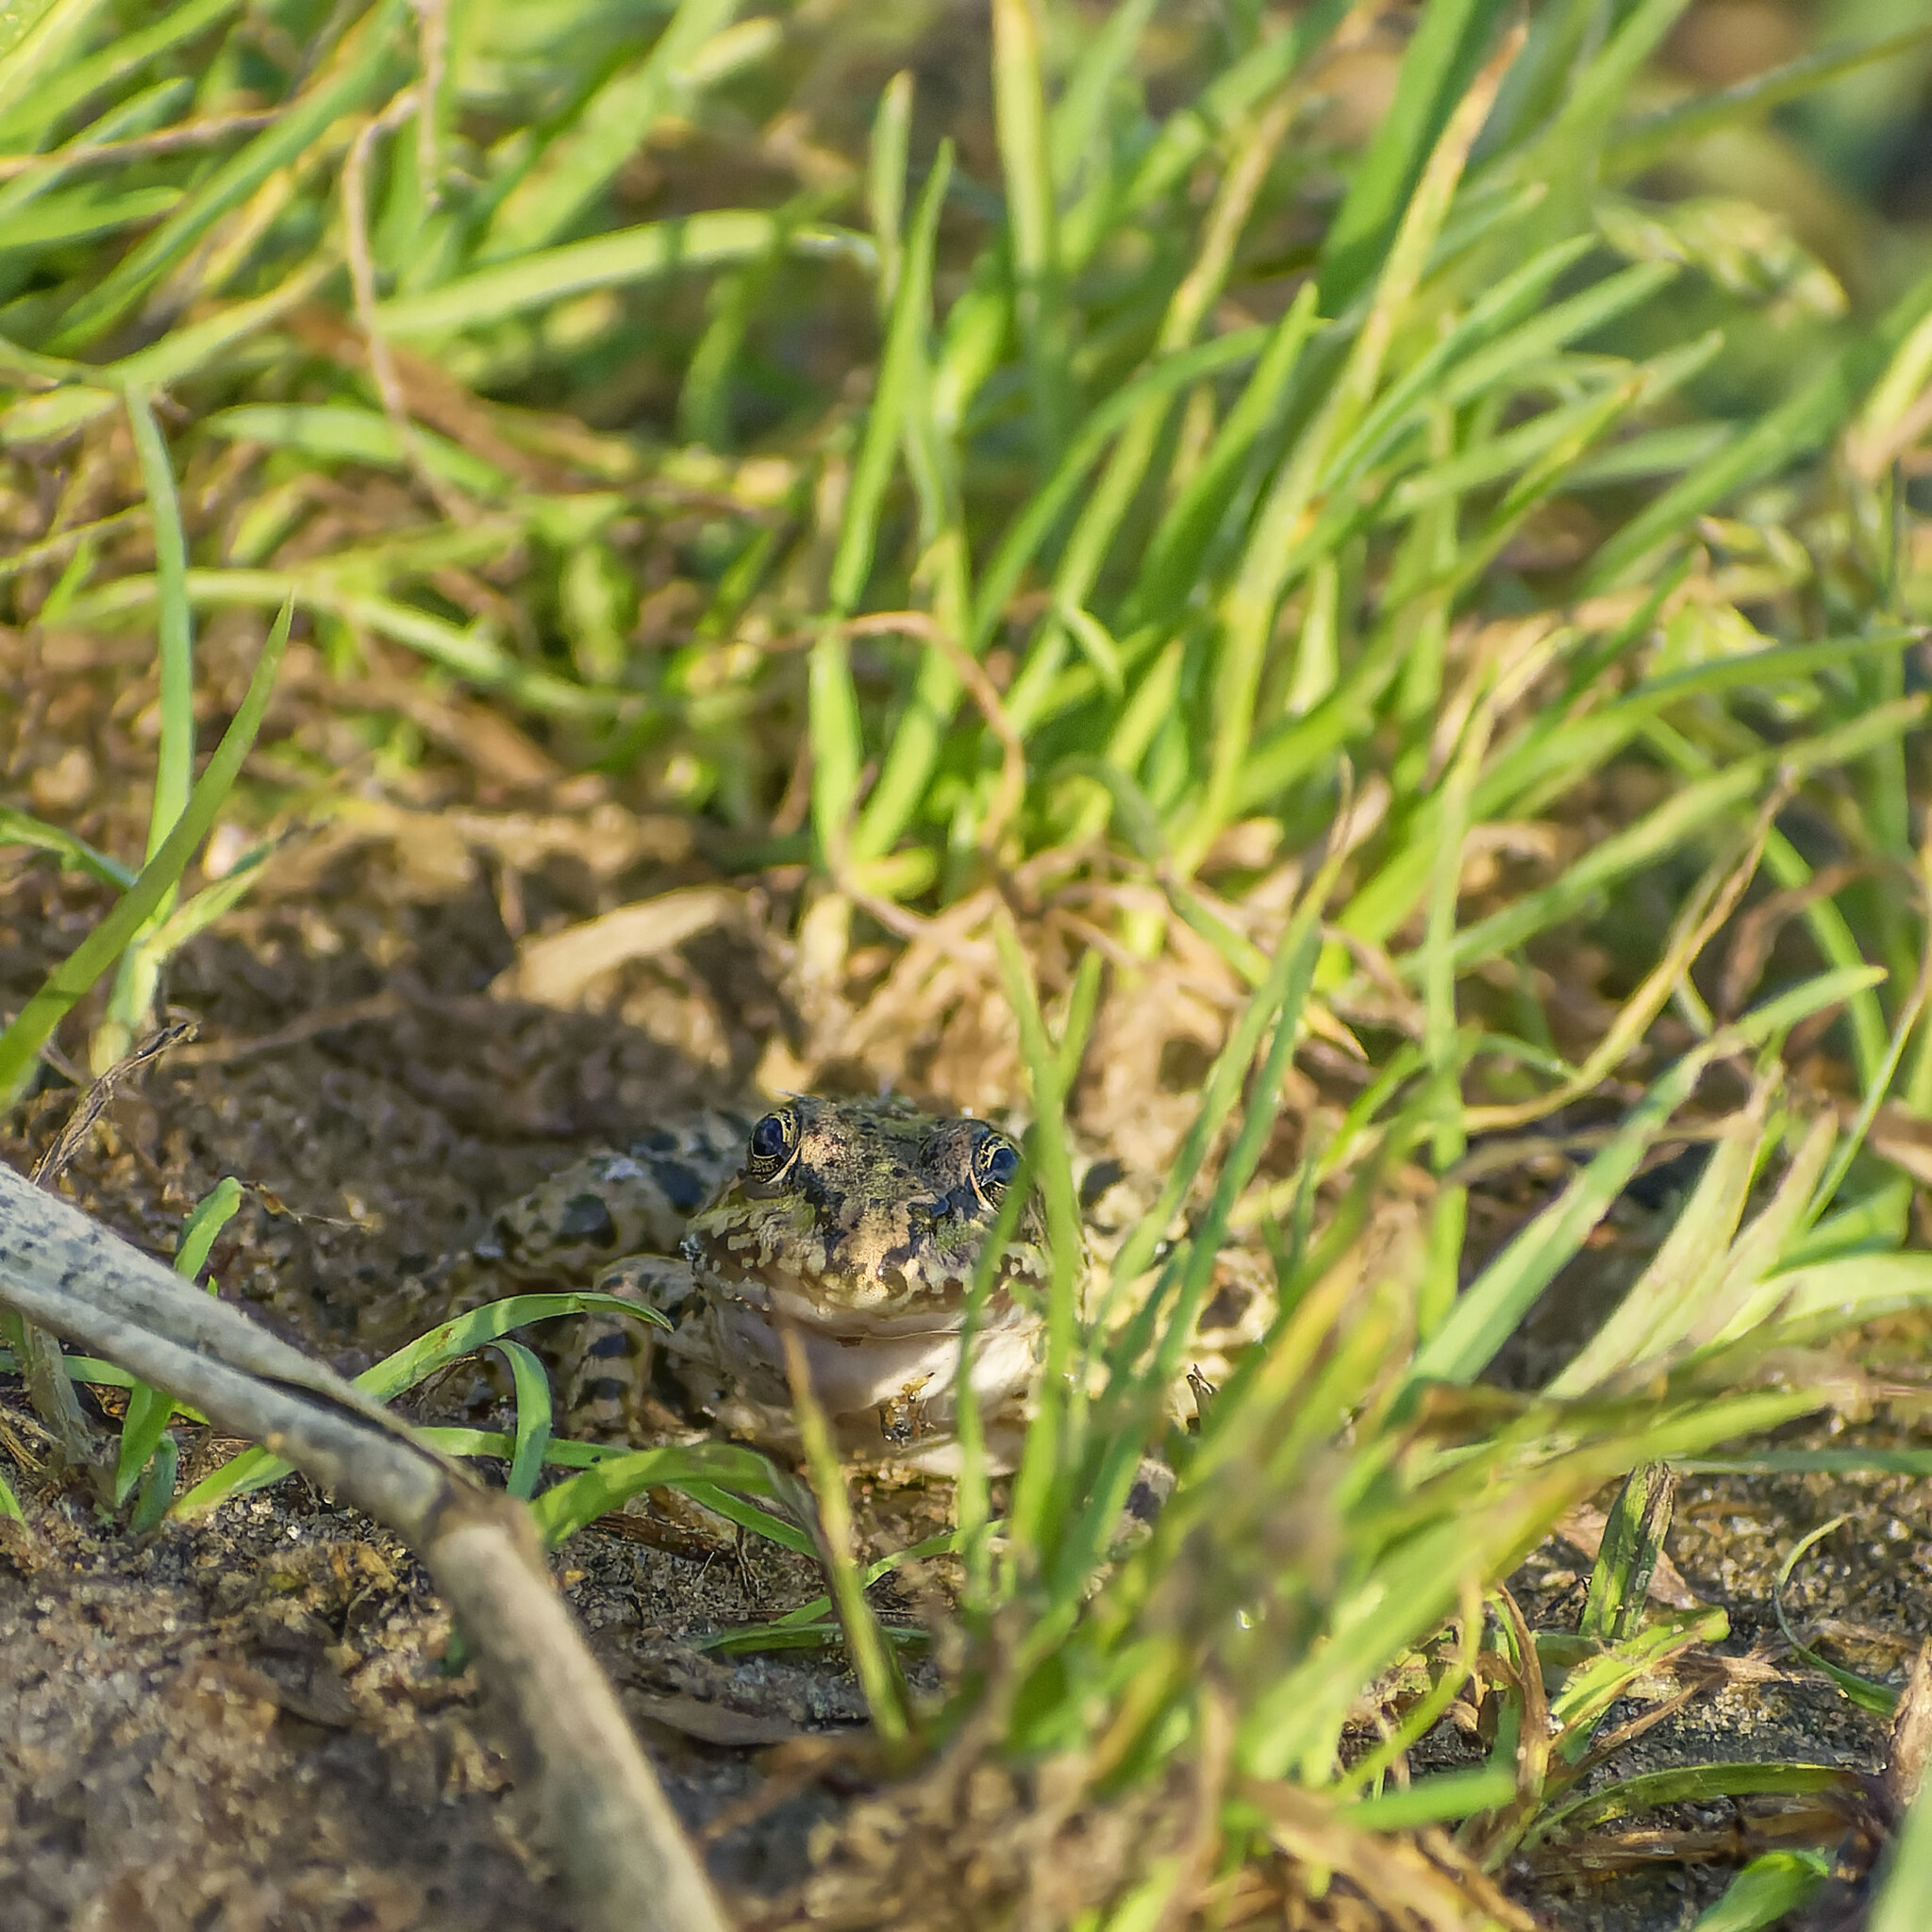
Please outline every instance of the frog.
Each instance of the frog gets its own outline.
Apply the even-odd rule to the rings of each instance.
[[[713,1428],[793,1456],[801,1449],[784,1346],[787,1330],[797,1339],[812,1391],[847,1462],[919,1474],[957,1474],[961,1341],[991,1470],[1014,1465],[1038,1373],[1050,1259],[1040,1205],[1032,1193],[1008,1206],[1023,1164],[1016,1141],[985,1119],[927,1113],[897,1095],[868,1099],[794,1095],[756,1113],[705,1109],[575,1161],[500,1213],[476,1257],[521,1282],[586,1286],[648,1306],[670,1325],[654,1339],[644,1324],[588,1317],[566,1385],[574,1432],[634,1438],[647,1421],[657,1348],[692,1410]],[[987,1289],[967,1339],[968,1298],[983,1265]],[[986,1257],[1005,1206],[1011,1233],[996,1257]]]

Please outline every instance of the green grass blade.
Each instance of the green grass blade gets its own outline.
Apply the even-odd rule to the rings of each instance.
[[[533,1495],[551,1440],[553,1417],[552,1394],[548,1376],[535,1354],[522,1343],[500,1339],[490,1345],[506,1361],[511,1370],[516,1411],[513,1453],[507,1481],[508,1494],[527,1503]]]
[[[56,855],[71,869],[87,874],[99,882],[125,891],[132,885],[139,874],[71,833],[8,807],[0,807],[0,845],[23,845]]]
[[[1073,1374],[1079,1323],[1079,1263],[1084,1241],[1066,1134],[1060,1064],[1040,1012],[1031,969],[1009,919],[1001,918],[992,926],[1008,998],[1016,1019],[1033,1102],[1032,1163],[1044,1195],[1052,1271],[1047,1298],[1045,1348],[1037,1399],[1039,1410],[1029,1423],[1021,1468],[1014,1483],[1009,1535],[1024,1566],[1041,1560],[1054,1491],[1064,1478],[1067,1457],[1078,1450],[1082,1411]]]
[[[1908,53],[1932,35],[1932,24],[1924,24],[1853,44],[1838,44],[1820,49],[1718,91],[1643,114],[1614,129],[1604,146],[1602,164],[1607,175],[1634,174],[1652,166],[1668,152],[1747,119],[1766,115],[1774,108],[1829,85],[1868,65]]]
[[[40,1049],[64,1016],[121,954],[177,882],[212,824],[261,726],[288,638],[293,609],[286,605],[264,644],[244,698],[169,836],[143,867],[136,882],[66,959],[58,965],[0,1036],[0,1096],[13,1096],[27,1079]]]
[[[1144,403],[1257,356],[1267,344],[1270,331],[1241,329],[1164,358],[1094,408],[1068,441],[1066,451],[1045,480],[1015,515],[981,575],[974,594],[973,645],[978,650],[990,637],[1034,555],[1077,495],[1090,469],[1112,437],[1121,431]]]
[[[1913,1932],[1924,1923],[1928,1898],[1932,1900],[1932,1779],[1922,1785],[1895,1839],[1885,1877],[1868,1921],[1868,1932]]]
[[[192,789],[194,748],[192,624],[185,588],[187,551],[172,464],[146,394],[130,390],[126,398],[127,414],[148,504],[156,558],[159,729],[152,807],[145,857],[151,860],[180,816]]]
[[[543,248],[578,222],[663,116],[685,93],[681,70],[700,45],[731,23],[738,0],[682,0],[642,60],[619,72],[597,90],[498,206],[477,257],[484,264]]]
[[[1508,1803],[1516,1796],[1517,1781],[1513,1768],[1490,1764],[1477,1769],[1436,1774],[1422,1777],[1405,1789],[1353,1802],[1342,1814],[1348,1824],[1367,1829],[1391,1832],[1419,1829],[1426,1825],[1470,1817]]]
[[[1725,447],[1697,466],[1615,532],[1598,552],[1587,575],[1586,590],[1608,589],[1627,579],[1641,562],[1703,512],[1713,508],[1734,493],[1812,454],[1848,420],[1898,347],[1932,308],[1932,273],[1920,278],[1870,329],[1861,332],[1788,398]]]
[[[1041,460],[1050,460],[1064,444],[1069,412],[1066,375],[1069,354],[1053,171],[1050,163],[1038,20],[1029,0],[992,0],[994,120],[1005,181],[1015,320],[1027,372],[1036,446]]]
[[[809,259],[842,261],[866,272],[875,268],[875,252],[869,236],[822,224],[807,224],[784,232],[777,215],[759,210],[724,209],[647,224],[547,249],[466,275],[434,291],[396,297],[378,305],[377,317],[386,336],[432,338],[474,329],[591,291],[637,284],[687,271],[741,264],[763,258],[781,239],[789,253]]]
[[[930,308],[933,256],[939,215],[953,166],[950,147],[941,148],[917,204],[902,273],[891,309],[878,379],[847,492],[828,583],[829,612],[836,623],[856,611],[872,572],[879,525],[908,415],[918,404]],[[848,648],[844,637],[826,631],[812,645],[809,691],[815,754],[812,798],[814,827],[822,852],[829,857],[841,838],[856,797],[863,751],[857,696],[851,685]],[[895,830],[890,821],[905,809],[902,777],[854,847],[856,858],[874,857],[887,848]]]
[[[1634,1175],[1644,1155],[1715,1057],[1779,1034],[1806,1012],[1836,1003],[1878,974],[1876,969],[1861,974],[1828,973],[1757,1008],[1689,1053],[1656,1082],[1620,1126],[1616,1136],[1565,1189],[1559,1198],[1527,1224],[1460,1296],[1446,1322],[1416,1357],[1412,1378],[1466,1383],[1480,1374],[1562,1264],[1578,1251],[1583,1241]]]
[[[908,353],[908,403],[903,421],[906,466],[919,504],[919,562],[914,580],[928,586],[933,620],[955,643],[963,643],[971,625],[970,558],[958,448],[938,417],[931,342],[927,331],[913,328]],[[958,706],[960,675],[948,652],[929,641],[921,656],[910,698],[886,745],[879,776],[854,830],[853,853],[860,859],[880,858],[896,843],[918,810],[946,741],[946,728]],[[917,307],[923,316],[928,305],[937,228],[918,220],[902,256],[902,273],[919,274],[927,283],[928,297]]]
[[[175,1409],[171,1398],[144,1382],[135,1381],[122,1424],[114,1496],[116,1507],[124,1507],[148,1463],[160,1451]],[[199,1277],[215,1240],[242,1205],[242,1193],[239,1180],[227,1175],[197,1205],[185,1223],[174,1264],[176,1273],[192,1283]],[[163,1504],[173,1498],[174,1468],[172,1460],[164,1477],[158,1468],[153,1480],[158,1493],[164,1490]]]
[[[1427,0],[1405,55],[1395,94],[1324,242],[1320,272],[1322,308],[1336,315],[1371,281],[1390,255],[1392,239],[1413,203],[1426,158],[1472,88],[1504,10],[1498,0]]]
[[[160,227],[143,240],[66,311],[50,345],[56,353],[68,354],[84,347],[117,324],[226,213],[238,207],[274,173],[296,159],[338,117],[354,111],[399,73],[398,31],[408,13],[406,0],[385,0],[359,25],[354,55],[340,60],[328,77],[291,106],[283,117],[217,169]]]
[[[1177,186],[1212,144],[1279,87],[1330,39],[1350,11],[1354,0],[1317,0],[1289,25],[1255,46],[1215,76],[1196,99],[1175,109],[1139,162],[1122,196],[1123,216],[1137,214]]]
[[[104,0],[43,0],[37,6],[30,0],[11,13],[7,25],[10,43],[0,57],[0,118],[14,112],[58,68],[69,46],[85,31]]]
[[[1830,1870],[1830,1858],[1823,1852],[1782,1851],[1764,1854],[1751,1860],[1729,1885],[1722,1898],[1698,1917],[1690,1932],[1765,1932],[1804,1909],[1821,1888]]]
[[[655,1487],[673,1487],[688,1491],[700,1484],[781,1499],[785,1491],[773,1466],[754,1451],[733,1444],[708,1442],[631,1452],[605,1457],[576,1475],[551,1488],[530,1505],[534,1524],[546,1546],[553,1548],[599,1517],[622,1508],[630,1498]],[[785,1541],[802,1554],[815,1554],[810,1537],[796,1529]]]
[[[242,0],[187,0],[157,20],[80,59],[64,63],[57,74],[42,75],[31,89],[0,117],[0,152],[29,152],[37,143],[34,138],[92,95],[104,92],[130,76],[150,59],[218,25],[227,15],[239,9]]]
[[[579,1313],[599,1313],[668,1325],[660,1313],[640,1303],[598,1292],[526,1294],[499,1299],[433,1328],[356,1377],[354,1386],[378,1402],[389,1402],[453,1361],[493,1343],[509,1331],[534,1322]],[[234,1495],[258,1489],[288,1473],[289,1464],[257,1446],[242,1453],[198,1484],[175,1507],[175,1515],[191,1516]]]

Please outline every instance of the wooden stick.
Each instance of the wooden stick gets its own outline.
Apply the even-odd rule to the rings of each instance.
[[[474,1647],[489,1685],[506,1700],[531,1751],[544,1830],[591,1932],[728,1932],[721,1908],[616,1701],[558,1593],[523,1506],[480,1485],[458,1463],[421,1444],[405,1424],[327,1369],[0,1164],[0,1301],[199,1409],[222,1430],[252,1439],[397,1532],[418,1552]]]

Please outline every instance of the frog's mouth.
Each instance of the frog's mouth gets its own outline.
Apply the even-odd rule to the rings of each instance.
[[[933,1428],[949,1429],[957,1416],[956,1390],[964,1317],[902,1316],[880,1323],[845,1310],[841,1320],[830,1320],[801,1298],[786,1295],[757,1303],[744,1296],[715,1294],[708,1313],[717,1355],[779,1401],[789,1390],[782,1332],[789,1324],[803,1345],[814,1392],[834,1418],[860,1414],[896,1402],[916,1402]],[[1029,1385],[1034,1374],[1037,1322],[997,1291],[972,1340],[971,1387],[981,1405],[996,1407]]]

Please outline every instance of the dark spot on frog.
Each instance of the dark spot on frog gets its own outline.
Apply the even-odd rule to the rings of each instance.
[[[1080,1205],[1083,1210],[1091,1209],[1106,1192],[1125,1176],[1124,1163],[1108,1157],[1094,1161],[1083,1179],[1079,1192]]]
[[[1713,1151],[1710,1142],[1694,1142],[1670,1157],[1635,1174],[1624,1190],[1625,1195],[1642,1208],[1656,1213],[1686,1196],[1697,1182]]]
[[[708,1191],[703,1177],[692,1169],[675,1161],[654,1159],[650,1164],[653,1176],[674,1208],[680,1213],[692,1213],[705,1203]]]
[[[561,1208],[558,1224],[558,1234],[560,1239],[586,1241],[600,1247],[615,1247],[618,1232],[607,1203],[595,1193],[585,1192],[572,1197]]]
[[[634,1139],[628,1149],[634,1157],[642,1158],[675,1152],[678,1143],[675,1135],[662,1128],[649,1130]]]

